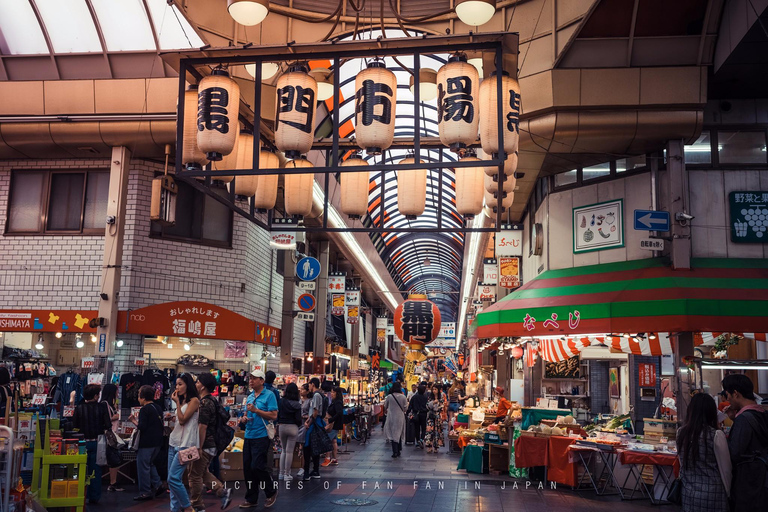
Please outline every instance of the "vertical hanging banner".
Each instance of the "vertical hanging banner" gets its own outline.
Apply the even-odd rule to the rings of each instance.
[[[345,293],[345,284],[346,278],[345,273],[337,272],[330,272],[328,278],[328,291],[332,293]]]
[[[351,306],[347,308],[347,323],[352,324],[357,324],[359,320],[359,306]]]
[[[488,258],[483,260],[483,283],[494,283],[494,284],[498,282],[499,269],[498,264],[496,259]]]
[[[346,300],[345,302],[346,306],[360,306],[360,293],[361,293],[359,288],[348,288],[346,291]]]
[[[500,231],[495,234],[495,254],[497,258],[504,256],[523,256],[523,224],[514,224],[512,225],[502,225]]]
[[[344,316],[345,299],[345,295],[342,293],[333,293],[332,296],[332,315],[337,316]]]
[[[520,257],[499,257],[499,287],[507,289],[516,289],[521,285],[520,266]]]

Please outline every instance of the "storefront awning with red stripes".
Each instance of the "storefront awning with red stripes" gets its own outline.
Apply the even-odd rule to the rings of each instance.
[[[506,336],[520,337],[571,336],[578,334],[707,331],[736,332],[768,332],[768,259],[693,259],[691,270],[674,270],[658,258],[547,271],[479,314],[475,322],[479,339]]]

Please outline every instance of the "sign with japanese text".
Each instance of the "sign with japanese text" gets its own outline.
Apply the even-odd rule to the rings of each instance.
[[[360,293],[359,289],[347,289],[346,292],[346,306],[360,306]]]
[[[225,341],[224,358],[227,359],[244,359],[247,355],[247,344],[243,342],[235,341]]]
[[[639,364],[638,367],[639,383],[639,387],[656,387],[656,364]]]
[[[479,300],[484,301],[496,301],[496,285],[484,284],[478,284],[478,292]]]
[[[376,328],[379,329],[386,329],[388,321],[389,320],[385,317],[377,317],[376,320]]]
[[[483,283],[496,283],[498,280],[498,264],[496,259],[483,259]]]
[[[271,236],[270,247],[280,250],[290,250],[296,248],[297,238],[297,233],[294,231],[272,231]]]
[[[456,335],[456,322],[443,322],[439,331],[438,338],[455,339]]]
[[[338,294],[332,294],[332,316],[344,316],[345,298],[345,294],[340,293]]]
[[[347,323],[352,324],[357,324],[359,320],[359,306],[351,306],[347,308]]]
[[[735,243],[760,243],[764,244],[768,242],[768,191],[734,191],[729,194],[731,241]]]
[[[610,201],[573,208],[572,212],[573,246],[573,253],[579,253],[624,247],[623,212],[623,199]]]
[[[640,239],[640,248],[646,250],[651,250],[660,251],[664,249],[664,239],[654,239],[650,238],[648,239]]]
[[[436,305],[427,299],[408,299],[399,305],[395,312],[395,333],[404,343],[416,348],[432,341],[438,336],[441,325],[441,317],[440,312]]]
[[[377,331],[377,343],[385,343],[386,341],[386,328],[378,328]]]
[[[499,258],[503,256],[523,256],[523,230],[521,225],[518,229],[503,229],[495,234],[496,245],[496,257]]]
[[[279,345],[280,335],[279,329],[256,322],[234,312],[213,304],[191,301],[181,301],[154,305],[126,312],[119,312],[118,329],[121,333],[197,338],[218,339],[257,342],[275,346]]]
[[[302,321],[309,322],[313,322],[315,319],[315,313],[302,312],[298,312],[297,315],[297,319]]]
[[[344,274],[336,273],[331,273],[328,278],[328,291],[335,293],[345,293],[345,288],[346,277]]]
[[[516,289],[521,285],[520,272],[520,257],[499,257],[499,287],[507,289]]]
[[[78,333],[89,332],[96,332],[96,328],[90,328],[89,321],[98,317],[98,311],[80,310],[45,310],[0,310],[0,331],[19,332],[74,332]]]

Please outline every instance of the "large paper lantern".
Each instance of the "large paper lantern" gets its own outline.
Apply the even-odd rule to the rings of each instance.
[[[477,139],[479,118],[478,105],[480,80],[477,70],[473,65],[468,63],[465,55],[455,55],[450,58],[448,63],[441,67],[437,75],[438,99],[438,123],[440,139],[443,144],[450,147],[451,151],[456,151],[474,143]]]
[[[422,350],[424,346],[437,338],[441,325],[441,313],[435,304],[427,299],[426,295],[418,294],[411,294],[408,299],[399,305],[395,311],[394,320],[395,333],[410,350]]]
[[[344,172],[340,173],[341,187],[341,199],[340,208],[342,212],[352,218],[360,218],[368,212],[368,203],[370,176],[369,172],[365,171],[363,172]],[[349,166],[367,166],[368,162],[361,158],[360,155],[356,155],[341,163],[342,167]]]
[[[182,161],[185,167],[190,170],[194,169],[199,170],[208,163],[205,153],[200,150],[197,141],[197,120],[198,98],[198,85],[190,85],[185,92],[183,100],[184,115],[183,130],[183,144]]]
[[[497,107],[498,98],[497,91],[497,76],[495,71],[481,83],[479,96],[480,106],[480,136],[482,149],[491,156],[500,152],[499,141]],[[504,71],[501,78],[502,82],[502,121],[504,150],[508,155],[518,150],[519,138],[520,92],[519,83]]]
[[[498,183],[493,181],[492,177],[485,176],[485,184],[484,197],[486,205],[495,211],[498,206]],[[514,191],[504,192],[503,190],[501,194],[503,196],[501,201],[502,211],[508,208],[512,205],[514,198]]]
[[[312,213],[313,194],[314,174],[311,170],[306,173],[296,174],[285,174],[285,210],[288,215],[308,216]],[[300,158],[288,162],[284,168],[288,169],[305,168],[310,169],[314,166],[305,158]]]
[[[494,193],[498,192],[499,187],[498,178],[494,176],[489,176],[486,174],[483,175],[485,189],[490,193]],[[509,176],[503,175],[502,190],[508,193],[514,191],[516,184],[516,180],[513,176]]]
[[[229,76],[227,71],[218,68],[213,70],[212,74],[203,78],[200,82],[198,91],[197,132],[197,141],[199,149],[207,154],[209,160],[218,161],[234,149],[239,129],[238,119],[240,94],[238,85]]]
[[[397,171],[397,196],[398,208],[401,214],[405,215],[407,219],[414,219],[425,211],[426,195],[426,184],[427,172],[424,168],[416,170],[403,170]],[[402,165],[415,163],[414,158],[408,157],[399,162]],[[420,159],[419,163],[424,163]]]
[[[377,155],[391,146],[394,136],[397,81],[393,72],[387,70],[383,62],[375,61],[369,64],[368,68],[357,74],[355,81],[355,135],[358,146],[366,150],[368,154]]]
[[[275,144],[288,158],[295,159],[299,158],[301,154],[307,153],[312,148],[314,129],[314,120],[317,98],[317,84],[314,78],[309,75],[305,66],[297,65],[290,68],[288,73],[281,75],[277,81],[276,98]]]
[[[239,129],[239,123],[238,126],[238,132],[235,138],[235,143],[234,147],[230,153],[223,155],[220,161],[212,162],[212,170],[227,170],[238,169],[237,163],[238,161],[238,155],[240,148],[240,143],[241,133]],[[229,183],[233,180],[233,176],[229,175],[224,176],[212,176],[211,179],[215,181],[219,181],[225,183]]]
[[[511,356],[515,359],[519,359],[523,357],[524,353],[524,349],[520,346],[516,346],[512,348],[510,352]]]
[[[264,174],[256,175],[256,188],[253,200],[254,207],[261,210],[274,208],[277,198],[279,174],[270,175]],[[259,156],[259,169],[276,169],[280,167],[280,162],[279,158],[275,153],[265,150],[261,150]]]
[[[473,167],[455,168],[455,180],[456,204],[458,213],[470,217],[479,214],[482,210],[483,204],[484,182],[484,176],[483,167]],[[466,162],[470,161],[483,162],[473,154],[460,159],[460,162]]]
[[[504,165],[504,174],[508,176],[513,176],[517,169],[518,165],[518,152],[508,154],[508,155]],[[498,166],[485,166],[485,173],[490,176],[496,176],[499,171]]]
[[[249,131],[241,131],[236,149],[237,155],[234,169],[253,169],[253,151],[254,137]],[[236,177],[234,186],[236,195],[247,197],[253,196],[257,190],[258,179],[258,175],[241,175]],[[260,159],[260,167],[263,165]]]

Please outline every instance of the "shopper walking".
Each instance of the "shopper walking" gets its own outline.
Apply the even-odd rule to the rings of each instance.
[[[690,402],[685,423],[678,431],[676,438],[681,467],[680,474],[682,485],[682,512],[728,512],[728,496],[731,485],[731,463],[725,434],[717,428],[717,409],[714,399],[706,393],[700,393],[693,396]]]
[[[343,430],[343,393],[340,387],[336,387],[331,390],[331,402],[328,408],[327,415],[327,425],[325,428],[333,447],[331,459],[329,465],[338,466],[338,446],[337,439],[339,431]]]
[[[106,430],[111,429],[111,420],[106,405],[98,402],[101,386],[97,384],[89,384],[83,390],[83,402],[75,408],[73,419],[73,425],[84,437],[87,455],[86,466],[87,475],[92,477],[86,495],[89,504],[97,504],[101,498],[102,488],[101,482],[102,476],[101,466],[97,464],[98,436],[103,435]]]
[[[293,480],[291,473],[294,451],[297,441],[300,427],[303,423],[302,412],[302,405],[300,401],[299,389],[295,383],[289,383],[286,388],[279,407],[278,418],[278,430],[283,449],[280,458],[279,479],[288,481]]]
[[[266,497],[265,508],[269,508],[273,506],[277,498],[278,492],[273,482],[271,470],[267,465],[267,451],[271,449],[271,440],[269,435],[267,422],[274,422],[278,416],[277,400],[274,393],[264,388],[265,374],[260,370],[253,370],[249,377],[249,385],[252,390],[246,401],[246,415],[241,419],[245,424],[244,447],[243,452],[246,487],[245,501],[241,504],[239,508],[251,508],[257,506],[260,489],[263,489]]]
[[[323,420],[327,420],[327,416],[328,410],[332,402],[333,383],[329,380],[324,380],[321,385],[321,389],[325,399],[324,408],[325,412],[322,417]],[[336,454],[335,449],[334,451],[328,452],[324,454],[324,460],[321,464],[321,467],[326,467],[330,465],[333,458]],[[327,428],[327,421],[323,426],[324,429]],[[334,442],[334,448],[335,446],[335,440]]]
[[[313,478],[320,479],[319,469],[320,465],[319,458],[320,454],[314,455],[312,445],[311,434],[314,428],[324,428],[324,424],[323,420],[325,407],[325,399],[319,389],[321,384],[317,377],[310,379],[309,386],[309,405],[307,411],[307,417],[304,424],[305,428],[304,433],[305,438],[304,443],[304,470],[303,477],[305,481],[309,480]],[[310,467],[310,460],[312,463],[312,472],[309,471]]]
[[[162,410],[154,401],[155,390],[152,386],[142,385],[138,393],[138,400],[141,406],[138,416],[130,415],[129,420],[137,427],[139,438],[139,444],[137,452],[137,473],[139,493],[133,500],[137,501],[144,501],[163,494],[165,489],[160,478],[155,464],[164,441],[163,436],[164,428],[162,418]]]
[[[413,424],[414,428],[414,435],[416,443],[416,447],[420,449],[424,449],[424,437],[426,432],[427,420],[427,408],[428,400],[426,394],[426,386],[421,385],[417,388],[417,392],[411,398],[408,403],[407,416]]]
[[[384,404],[387,416],[387,421],[383,431],[387,440],[390,441],[392,448],[392,458],[398,458],[402,450],[402,444],[405,438],[406,428],[405,412],[407,407],[407,401],[405,396],[402,392],[402,388],[400,382],[395,382],[391,388],[391,392],[386,398]]]
[[[433,385],[432,392],[427,407],[427,414],[426,431],[424,444],[427,448],[427,453],[437,453],[440,447],[444,445],[443,436],[443,415],[445,411],[445,395],[441,393],[439,385]]]
[[[757,510],[768,503],[768,467],[765,462],[768,458],[768,413],[757,403],[752,381],[744,374],[732,374],[725,377],[722,382],[722,387],[731,406],[725,411],[733,420],[728,442],[733,469],[733,478],[731,490],[731,502],[733,512],[744,512]]]
[[[171,511],[193,512],[190,498],[183,482],[183,477],[186,467],[179,459],[179,452],[189,448],[199,448],[199,412],[200,402],[196,386],[191,374],[183,373],[176,379],[176,387],[172,395],[172,399],[176,407],[176,424],[170,436],[168,456],[168,475],[167,480],[170,491],[170,505]]]
[[[113,384],[106,384],[101,393],[101,402],[105,403],[111,420],[111,430],[117,434],[120,415],[116,408],[117,386]],[[110,467],[109,470],[110,483],[108,487],[108,492],[121,492],[125,490],[119,487],[116,482],[118,471],[117,467]]]
[[[226,488],[220,480],[210,473],[209,468],[212,459],[216,458],[217,452],[215,437],[216,428],[219,423],[219,405],[211,394],[217,385],[216,378],[210,373],[201,373],[197,379],[196,388],[200,399],[199,414],[199,459],[192,462],[188,475],[190,491],[190,500],[193,507],[197,512],[204,511],[203,490],[204,485],[213,491],[221,501],[221,509],[223,510],[231,503],[232,489]]]

